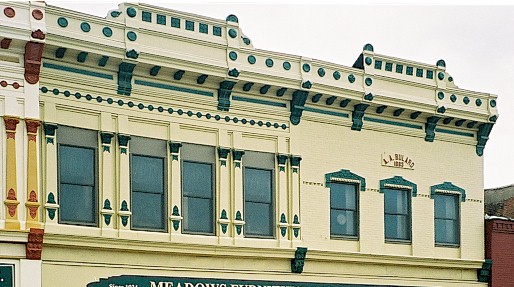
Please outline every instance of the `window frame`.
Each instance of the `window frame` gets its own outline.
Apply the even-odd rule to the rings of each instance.
[[[360,236],[360,196],[359,192],[360,190],[359,186],[360,184],[352,182],[344,181],[339,182],[333,181],[327,184],[330,190],[329,201],[330,208],[329,209],[329,214],[330,222],[329,220],[330,227],[329,225],[330,233],[330,239],[338,239],[355,240],[359,240]],[[338,210],[342,210],[346,211],[349,210],[355,213],[354,219],[354,223],[355,235],[339,234],[334,234],[332,231],[332,210],[336,208],[332,208],[332,184],[339,185],[337,184],[352,186],[354,187],[355,197],[355,210],[345,209],[336,209]]]
[[[216,196],[216,162],[205,162],[192,160],[182,159],[181,157],[181,206],[182,214],[183,218],[181,226],[181,231],[183,234],[200,235],[206,235],[215,236],[217,232],[216,219],[216,203],[217,205]],[[186,221],[185,202],[184,198],[189,196],[184,195],[184,167],[183,169],[184,162],[209,165],[211,168],[211,199],[212,213],[211,211],[212,220],[211,225],[212,229],[212,233],[206,232],[202,232],[186,230],[184,222]],[[197,198],[203,198],[201,197],[194,197]]]
[[[133,161],[132,160],[133,156],[162,159],[163,161],[163,191],[162,198],[163,202],[162,213],[164,222],[163,229],[159,229],[139,227],[134,227],[133,222],[133,215],[130,221],[130,226],[131,230],[140,231],[161,232],[166,233],[168,230],[168,184],[168,171],[167,166],[168,160],[167,156],[162,157],[151,155],[136,153],[131,152],[129,162],[130,166],[129,174],[130,172],[130,210],[133,210],[133,203],[134,205],[133,196],[133,188],[132,165]]]
[[[399,243],[412,244],[412,190],[408,188],[402,188],[387,187],[380,190],[384,195],[383,205],[384,207],[384,239],[386,243]],[[408,239],[396,238],[388,238],[386,232],[387,232],[386,223],[386,215],[394,215],[392,216],[404,215],[399,213],[386,213],[386,202],[385,195],[388,190],[402,191],[406,193],[407,201],[407,224],[406,228],[408,228]]]
[[[245,238],[259,238],[272,239],[276,238],[276,231],[275,224],[277,216],[276,207],[276,202],[275,177],[276,176],[275,172],[275,168],[270,169],[250,166],[243,166],[242,174],[243,180],[243,217],[246,222],[248,221],[246,206],[246,183],[245,185],[246,177],[246,168],[257,170],[262,170],[271,172],[270,184],[271,190],[271,198],[270,209],[271,213],[269,218],[271,230],[272,231],[270,235],[258,234],[251,234],[253,233],[248,234],[246,227],[246,223],[245,222],[245,227],[243,230],[243,234]],[[260,202],[254,202],[257,203],[262,203]]]
[[[461,200],[459,194],[447,193],[443,193],[437,192],[433,195],[434,203],[434,245],[437,247],[460,247],[461,237],[461,208],[460,204]],[[456,219],[440,218],[436,217],[436,197],[441,196],[451,197],[455,202],[455,207]],[[437,235],[436,220],[438,219],[455,221],[453,226],[455,229],[454,231],[457,238],[456,242],[437,242]]]
[[[96,141],[97,145],[93,146],[70,144],[66,143],[66,140],[57,134],[57,152],[56,156],[57,166],[57,186],[58,202],[60,206],[59,209],[57,222],[60,224],[90,227],[99,227],[99,208],[99,172],[98,135],[97,131],[60,125],[59,127],[64,127],[72,129],[77,129],[90,131],[95,132],[97,136]],[[62,191],[61,184],[63,184],[61,181],[61,146],[85,149],[92,150],[94,155],[93,162],[93,172],[94,178],[93,193],[94,195],[92,199],[93,201],[93,214],[94,222],[82,222],[74,221],[62,220],[62,208],[61,201]],[[80,186],[86,186],[84,185],[78,185]],[[72,185],[69,183],[64,183],[68,184]],[[72,184],[77,185],[79,184]]]

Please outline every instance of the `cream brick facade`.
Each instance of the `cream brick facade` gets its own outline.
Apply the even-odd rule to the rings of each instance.
[[[2,41],[0,56],[0,81],[1,147],[0,265],[14,270],[14,286],[115,286],[118,275],[140,282],[148,275],[163,279],[152,286],[167,286],[162,280],[180,278],[248,285],[343,286],[487,286],[476,279],[484,259],[483,182],[483,148],[497,116],[495,95],[459,89],[441,61],[432,65],[376,54],[368,43],[352,68],[308,58],[255,49],[233,15],[219,20],[142,4],[122,3],[104,19],[36,2],[0,3],[0,37]],[[96,178],[97,185],[95,227],[60,223],[59,180],[59,125],[98,131]],[[167,224],[164,232],[135,231],[131,226],[130,140],[124,142],[125,136],[157,139],[167,141],[165,210]],[[220,148],[215,160],[215,235],[194,235],[183,232],[182,155],[176,143],[192,143]],[[275,154],[273,182],[274,237],[270,238],[250,238],[245,235],[243,179],[244,155],[239,160],[237,151],[254,151]],[[357,183],[359,228],[358,239],[330,238],[330,192],[325,175],[345,169],[365,179],[365,183],[344,177],[339,180]],[[417,185],[411,196],[411,242],[389,243],[384,238],[384,195],[381,191],[381,181],[399,176]],[[435,245],[433,191],[454,193],[460,188],[460,245],[449,247]],[[399,153],[413,162],[413,168],[388,167],[382,160]],[[302,273],[292,272],[291,261],[300,246],[308,249]],[[40,228],[44,230],[43,244],[32,238]],[[44,45],[41,56],[29,43]],[[181,283],[185,286],[206,287],[201,285]],[[448,181],[454,184],[435,187]]]

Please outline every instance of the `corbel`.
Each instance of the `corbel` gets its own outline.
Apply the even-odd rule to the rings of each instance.
[[[492,131],[492,128],[494,124],[490,123],[484,123],[480,125],[479,125],[478,129],[477,138],[476,152],[478,156],[482,156],[483,155],[483,151],[485,147],[487,140],[488,142],[490,132]]]
[[[179,152],[181,147],[182,147],[182,143],[176,142],[169,142],[170,152],[172,156],[172,161],[178,161]]]
[[[41,64],[42,52],[43,54],[44,43],[33,42],[31,41],[26,43],[25,47],[24,62],[25,71],[24,76],[26,81],[31,84],[36,84],[39,80]]]
[[[235,167],[238,168],[242,167],[241,166],[241,164],[242,158],[245,153],[246,152],[242,150],[238,150],[234,149],[232,151],[232,155],[235,163]]]
[[[352,113],[352,121],[353,123],[351,129],[353,130],[360,131],[363,125],[363,120],[362,120],[366,110],[369,106],[369,104],[365,104],[361,103],[354,106],[354,110]]]
[[[114,136],[115,135],[111,132],[101,132],[100,134],[103,151],[108,152],[110,152],[110,150],[112,139]]]
[[[435,137],[435,130],[437,123],[440,119],[441,117],[436,116],[432,116],[427,118],[427,122],[425,124],[425,131],[426,135],[425,137],[425,141],[429,142],[433,142]]]
[[[293,92],[293,96],[290,103],[290,109],[291,113],[290,116],[290,120],[293,125],[298,125],[300,122],[301,118],[304,108],[309,92],[307,91],[299,90],[295,90],[297,91]]]
[[[132,88],[132,84],[131,84],[133,73],[133,71],[136,65],[135,63],[125,62],[123,62],[119,64],[118,75],[118,85],[117,94],[122,95],[130,96]]]
[[[291,260],[291,272],[294,273],[302,273],[303,271],[304,266],[306,257],[306,254],[308,250],[306,247],[297,247],[294,258],[292,259]]]
[[[228,155],[230,152],[231,151],[230,148],[220,147],[218,147],[218,154],[221,166],[226,166],[227,164]]]
[[[217,109],[221,111],[229,111],[230,105],[230,99],[233,87],[235,86],[236,82],[232,81],[225,80],[220,83],[220,86],[218,90],[218,104]]]
[[[121,154],[125,154],[127,153],[128,143],[131,138],[129,135],[126,135],[118,134],[118,141],[120,148]]]

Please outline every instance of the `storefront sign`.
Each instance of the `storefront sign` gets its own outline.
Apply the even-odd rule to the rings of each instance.
[[[388,154],[384,153],[382,155],[382,165],[391,167],[409,169],[413,170],[415,165],[414,161],[407,156],[403,154],[397,153],[392,153]]]
[[[323,283],[299,282],[265,281],[236,280],[228,279],[189,278],[169,277],[142,276],[126,275],[121,275],[102,279],[98,282],[93,282],[88,284],[87,287],[362,287],[366,286],[370,287],[376,285],[345,284]]]

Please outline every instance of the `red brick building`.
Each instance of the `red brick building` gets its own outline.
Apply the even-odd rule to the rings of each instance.
[[[503,187],[485,190],[485,209],[486,213],[485,236],[485,259],[492,259],[492,271],[489,278],[489,286],[496,287],[514,287],[514,191],[514,185]]]

